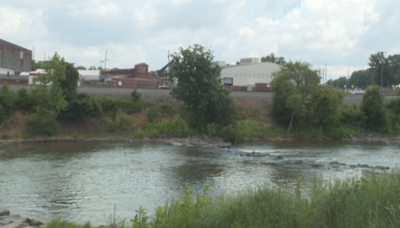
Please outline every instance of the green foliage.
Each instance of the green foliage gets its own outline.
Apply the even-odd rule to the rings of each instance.
[[[391,130],[398,134],[400,133],[400,98],[392,98],[390,101],[385,104],[385,105],[387,112],[389,124]]]
[[[74,99],[70,101],[68,105],[67,110],[64,114],[64,117],[71,120],[77,120],[79,121],[84,119],[85,118],[100,118],[103,116],[103,112],[101,107],[97,100],[86,94],[81,93],[83,94],[78,94]]]
[[[172,122],[164,119],[162,121],[156,122],[151,122],[147,127],[145,131],[143,129],[139,128],[135,129],[132,135],[133,135],[134,138],[156,138],[162,135],[165,135],[177,137],[184,137],[188,135],[190,131],[189,127],[186,121],[178,115],[177,114]]]
[[[286,63],[286,62],[284,58],[285,57],[276,57],[274,53],[272,53],[269,55],[261,58],[261,62],[268,62],[275,63],[281,65],[287,64]]]
[[[319,88],[311,97],[311,105],[313,121],[313,125],[322,129],[331,127],[336,126],[340,123],[340,119],[341,109],[343,105],[343,99],[346,94],[339,89],[328,90],[323,88]]]
[[[213,136],[213,137],[217,136],[218,132],[218,130],[217,126],[213,123],[212,124],[208,124],[206,127],[206,132],[208,136]]]
[[[367,89],[366,93],[364,94],[363,99],[361,106],[361,110],[365,123],[364,121],[365,129],[379,132],[383,132],[387,130],[387,122],[385,110],[384,111],[383,97],[380,93],[380,86],[374,86]]]
[[[218,228],[245,227],[291,227],[295,228],[302,227],[327,227],[331,228],[342,227],[362,228],[367,227],[397,227],[400,222],[400,208],[398,204],[398,190],[400,186],[398,173],[372,174],[370,178],[325,181],[315,178],[314,184],[308,196],[303,196],[301,181],[298,181],[294,191],[285,191],[280,188],[261,187],[253,190],[244,191],[238,194],[212,197],[207,194],[209,186],[205,186],[202,194],[195,198],[190,186],[186,185],[183,189],[178,200],[172,200],[164,207],[159,207],[153,217],[147,216],[146,211],[142,208],[136,211],[133,227],[214,227]]]
[[[359,108],[354,104],[350,104],[345,106],[341,113],[341,123],[347,126],[352,126],[350,125],[357,127],[362,127],[363,125],[363,116],[360,108]]]
[[[169,74],[169,80],[178,79],[179,87],[172,90],[171,95],[178,100],[184,102],[187,110],[191,113],[192,117],[190,123],[191,127],[198,129],[204,129],[209,123],[214,123],[225,126],[233,122],[233,114],[230,109],[233,102],[229,95],[229,91],[224,88],[220,77],[221,69],[219,66],[212,63],[214,57],[211,51],[197,44],[186,49],[181,48],[179,52],[171,55],[172,59]]]
[[[60,113],[65,110],[68,104],[64,97],[62,88],[60,86],[61,81],[65,80],[65,75],[66,67],[64,59],[60,57],[56,52],[52,59],[42,64],[42,66],[49,75],[40,75],[33,80],[36,82],[36,88],[32,90],[31,95],[34,100],[35,108],[35,112],[26,116],[30,127],[29,131],[31,135],[53,135],[57,129],[57,119]],[[50,82],[53,84],[49,90],[47,86]]]
[[[232,142],[242,142],[246,140],[253,139],[261,139],[267,137],[275,136],[282,132],[282,128],[278,128],[272,127],[271,129],[265,128],[261,125],[256,122],[248,121],[246,122],[241,122],[233,125],[229,125],[224,128],[219,132],[219,136],[225,140]]]
[[[30,93],[28,93],[27,89],[23,88],[21,88],[17,93],[18,95],[16,103],[16,107],[17,109],[26,110],[33,110],[36,105],[35,103],[35,99],[32,97]]]
[[[383,87],[390,87],[393,85],[397,85],[399,80],[398,75],[398,71],[400,68],[400,55],[398,54],[394,55],[390,55],[387,57],[384,56],[384,53],[379,52],[370,55],[368,65],[370,66],[369,69],[372,75],[372,82],[377,85],[381,85],[383,79]],[[383,74],[383,78],[382,77]]]
[[[119,116],[119,121],[108,121],[106,128],[106,131],[109,132],[115,132],[119,130],[126,130],[131,128],[134,122],[133,121],[133,120],[125,116]]]
[[[105,97],[102,97],[98,98],[94,98],[99,104],[100,105],[104,115],[108,115],[112,117],[113,120],[115,120],[119,107],[120,104],[119,99],[114,99]]]
[[[49,136],[54,135],[57,130],[58,127],[57,122],[57,113],[56,111],[51,109],[47,109],[46,107],[38,106],[35,108],[36,112],[35,113],[27,115],[26,117],[30,126],[29,132],[30,136],[41,135],[47,135]]]
[[[362,70],[356,71],[352,73],[350,78],[349,87],[351,88],[352,86],[365,89],[372,84],[372,81],[373,71],[366,69],[368,70]]]
[[[149,122],[152,122],[159,121],[167,114],[171,114],[174,112],[174,108],[171,104],[167,103],[160,103],[158,104],[152,105],[147,111],[147,117]]]
[[[131,96],[131,100],[134,102],[142,102],[141,96],[142,97],[141,93],[140,93],[135,89],[136,90],[132,91]]]
[[[290,131],[292,124],[295,128],[300,124],[309,124],[307,119],[308,115],[306,115],[305,110],[308,110],[309,100],[313,93],[317,92],[320,79],[317,71],[310,69],[311,65],[305,62],[292,62],[290,61],[281,67],[281,70],[272,73],[273,80],[271,82],[271,86],[276,92],[273,98],[272,114],[275,120],[280,124],[288,126],[288,132]]]
[[[344,89],[344,86],[348,87],[348,81],[346,76],[342,76],[337,79],[333,80],[331,79],[327,81],[327,85],[328,85],[339,88],[340,89]]]
[[[7,83],[3,83],[3,84],[0,90],[0,124],[7,118],[14,113],[15,109],[15,104],[17,100],[17,95],[12,91],[11,91],[10,87]]]
[[[62,88],[65,98],[65,100],[69,102],[73,100],[77,95],[77,84],[79,80],[79,73],[72,63],[65,63],[65,79],[60,81],[60,87]]]

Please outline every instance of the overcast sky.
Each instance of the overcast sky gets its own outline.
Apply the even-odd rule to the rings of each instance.
[[[215,60],[234,64],[242,58],[266,56],[271,53],[294,61],[298,60],[310,62],[315,69],[322,68],[327,64],[329,79],[347,75],[348,68],[353,71],[367,68],[368,56],[379,51],[385,51],[387,55],[400,54],[400,1],[394,0],[217,0],[0,0],[0,38],[29,49],[35,48],[36,60],[43,60],[46,54],[51,57],[56,51],[68,61],[78,66],[100,66],[107,50],[107,68],[132,68],[135,64],[144,62],[150,65],[150,71],[162,68],[168,62],[168,50],[172,53],[178,51],[179,47],[185,48],[196,43],[208,47],[214,51]]]

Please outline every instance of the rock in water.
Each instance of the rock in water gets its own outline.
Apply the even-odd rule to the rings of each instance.
[[[33,219],[31,219],[27,218],[26,221],[30,226],[39,226],[45,224],[37,220]]]

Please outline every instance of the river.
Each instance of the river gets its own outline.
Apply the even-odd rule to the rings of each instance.
[[[355,143],[335,141],[300,142],[272,142],[237,144],[230,149],[191,148],[179,147],[164,144],[88,142],[31,144],[11,145],[0,147],[0,208],[6,208],[17,214],[45,221],[60,217],[74,222],[83,223],[89,220],[97,225],[106,224],[109,217],[114,211],[115,206],[118,218],[133,218],[136,210],[142,205],[151,214],[157,206],[163,206],[167,199],[179,196],[179,192],[186,183],[190,184],[195,191],[200,191],[205,183],[211,185],[211,194],[236,193],[247,189],[265,185],[273,188],[282,187],[291,191],[299,177],[306,189],[310,187],[315,176],[326,179],[356,177],[360,177],[367,168],[350,168],[349,165],[362,164],[373,166],[387,166],[392,169],[398,166],[400,159],[399,144],[371,143]],[[250,157],[235,155],[239,151],[269,153],[273,156],[261,157]],[[333,161],[337,161],[346,164],[346,166],[328,164]],[[284,158],[278,159],[278,155]]]

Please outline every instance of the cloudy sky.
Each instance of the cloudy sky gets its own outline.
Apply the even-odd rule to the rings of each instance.
[[[208,47],[214,51],[215,60],[222,61],[233,64],[241,58],[266,56],[271,53],[293,61],[298,60],[310,62],[315,69],[322,68],[327,64],[328,78],[337,78],[355,70],[366,69],[369,55],[384,50],[387,55],[400,54],[400,2],[396,0],[235,0],[14,0],[0,0],[0,38],[30,49],[35,48],[36,60],[43,60],[46,56],[52,56],[56,51],[68,61],[80,66],[101,66],[107,50],[107,68],[130,68],[139,63],[144,62],[150,65],[150,70],[158,70],[168,62],[168,51],[175,52],[181,47],[185,48],[196,43]]]

